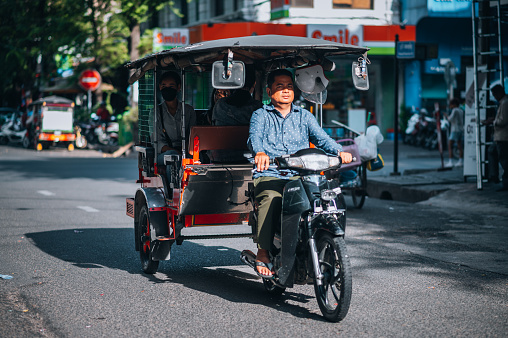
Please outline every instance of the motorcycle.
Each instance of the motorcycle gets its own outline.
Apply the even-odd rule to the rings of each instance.
[[[0,144],[5,145],[10,143],[13,144],[21,144],[25,137],[27,132],[26,128],[22,126],[21,118],[15,114],[12,114],[0,128]]]
[[[119,125],[117,121],[112,121],[105,123],[96,119],[92,119],[88,122],[83,122],[77,123],[76,128],[79,133],[79,142],[75,145],[79,148],[83,148],[103,145],[108,146],[114,146],[118,145],[118,139]]]
[[[413,114],[407,123],[407,127],[405,133],[404,142],[405,144],[414,145],[416,144],[416,135],[418,134],[419,130],[419,124],[420,118],[419,113],[413,113]]]
[[[441,140],[445,140],[443,141],[445,142],[442,141],[443,149],[446,145],[446,138],[447,132],[449,128],[449,122],[444,118],[443,117],[440,121],[440,130],[436,127],[435,129],[434,127],[434,132],[430,135],[426,142],[426,148],[433,150],[438,149],[438,141],[439,143],[438,133],[441,132]]]
[[[352,276],[351,267],[344,240],[346,224],[346,210],[345,201],[337,180],[328,180],[320,173],[340,168],[340,159],[335,156],[328,156],[320,149],[303,149],[292,155],[286,155],[275,159],[278,169],[289,169],[298,172],[299,179],[288,182],[284,189],[281,216],[280,228],[276,230],[270,255],[273,267],[273,278],[263,278],[264,287],[270,294],[279,295],[295,284],[313,284],[318,304],[324,317],[331,322],[337,322],[344,319],[349,309],[352,290]],[[248,190],[249,199],[254,208],[248,220],[254,231],[257,226],[257,217],[253,183]],[[252,251],[244,250],[241,255],[241,260],[256,270],[256,256]]]

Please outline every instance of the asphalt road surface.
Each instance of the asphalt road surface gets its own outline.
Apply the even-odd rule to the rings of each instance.
[[[173,247],[171,260],[162,262],[156,275],[146,275],[141,272],[138,254],[134,249],[133,220],[125,215],[125,198],[133,196],[136,189],[137,161],[135,157],[119,158],[103,158],[97,152],[52,150],[39,153],[13,147],[0,147],[0,276],[0,337],[66,337],[137,336],[284,337],[342,336],[347,337],[505,337],[508,330],[508,277],[504,268],[508,255],[506,249],[508,216],[499,214],[484,215],[474,210],[445,209],[434,205],[367,199],[364,209],[349,209],[346,241],[353,268],[353,295],[349,313],[341,323],[327,323],[321,316],[311,285],[290,288],[281,298],[271,298],[265,291],[261,281],[239,258],[242,249],[256,250],[251,239],[195,240]],[[184,231],[219,233],[229,229],[208,227]],[[240,225],[233,231],[244,231]]]

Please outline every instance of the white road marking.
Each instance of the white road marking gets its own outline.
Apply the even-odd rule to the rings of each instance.
[[[55,195],[55,193],[45,190],[38,190],[40,191],[36,191],[40,194],[47,196],[51,196]]]
[[[81,209],[87,212],[98,212],[100,211],[96,209],[88,206],[77,206],[77,208]]]

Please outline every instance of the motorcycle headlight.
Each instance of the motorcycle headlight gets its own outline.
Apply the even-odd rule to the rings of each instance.
[[[292,158],[291,157],[287,158],[287,163],[289,167],[299,168],[303,168],[304,166],[304,164],[301,158],[300,157],[296,157]]]
[[[318,171],[326,169],[329,165],[328,160],[328,156],[319,154],[317,155],[310,155],[302,156],[301,158],[303,166],[306,169]]]
[[[335,191],[331,190],[325,190],[321,191],[321,199],[325,201],[330,201],[336,198],[337,197],[337,193]]]

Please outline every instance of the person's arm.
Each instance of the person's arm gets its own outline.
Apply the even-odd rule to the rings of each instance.
[[[159,121],[161,120],[159,118],[156,128],[156,138],[158,143],[158,147],[159,153],[162,153],[170,149],[168,144],[167,144],[165,135],[164,134],[163,121]]]
[[[500,103],[498,110],[498,113],[497,113],[493,123],[495,127],[504,127],[508,125],[508,99],[502,99]]]
[[[265,153],[263,146],[264,124],[265,124],[264,117],[264,109],[257,109],[253,114],[250,121],[249,134],[248,142],[248,146],[255,157],[254,162],[256,165],[258,171],[262,171],[268,169],[270,157]]]
[[[309,134],[309,138],[312,143],[318,148],[323,150],[329,154],[334,155],[341,157],[342,163],[350,163],[352,160],[352,156],[350,153],[344,152],[342,146],[331,138],[319,125],[315,117],[309,112],[304,110],[305,117],[308,122]]]
[[[315,117],[308,111],[304,110],[303,113],[308,126],[310,143],[311,141],[317,148],[321,149],[330,154],[337,154],[342,151],[342,146],[334,141],[319,125]]]

